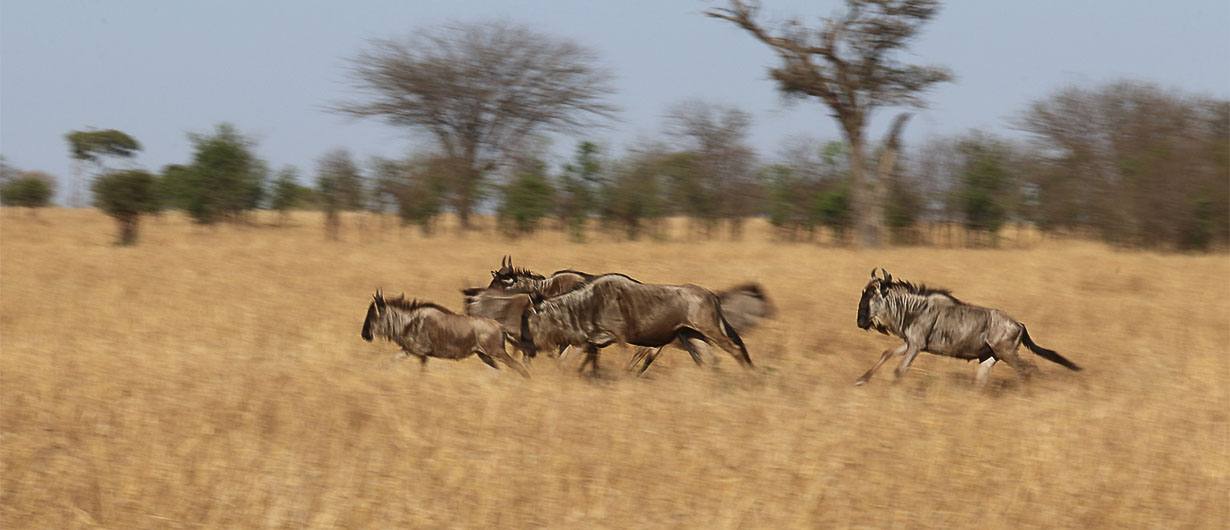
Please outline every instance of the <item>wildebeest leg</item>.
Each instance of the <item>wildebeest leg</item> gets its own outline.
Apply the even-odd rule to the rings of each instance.
[[[703,334],[689,328],[680,329],[675,342],[686,350],[694,362],[698,366],[704,366],[705,360],[700,350],[695,347],[693,340],[697,340],[701,342],[705,342],[705,338]],[[710,358],[710,362],[716,362],[716,359]],[[710,357],[713,351],[709,351]]]
[[[419,355],[420,365],[420,372],[425,373],[427,361],[428,361],[428,355]]]
[[[644,363],[638,372],[638,375],[643,374],[654,361],[665,346],[661,346],[655,349],[645,348],[646,354]],[[630,363],[629,370],[632,366]]]
[[[989,357],[982,361],[977,372],[975,383],[978,388],[984,388],[989,381],[989,376],[992,368],[997,361],[996,357]]]
[[[750,368],[754,367],[746,348],[738,334],[723,318],[714,330],[696,330],[697,334],[701,336],[706,342],[715,344],[733,357],[742,365],[746,368]]]
[[[645,347],[638,347],[629,361],[626,369],[630,371],[634,369],[636,366],[644,361],[652,355],[656,358],[657,352],[661,351],[661,347],[657,348],[657,349]]]
[[[1020,372],[1024,377],[1028,378],[1038,371],[1037,366],[1032,360],[1020,357],[1017,352],[1016,344],[1001,344],[991,345],[997,357]]]
[[[481,351],[475,349],[475,352],[482,361],[489,366],[498,370],[499,368],[498,366],[492,358],[492,357]]]
[[[895,375],[898,379],[904,376],[905,373],[916,356],[920,353],[921,349],[910,342],[907,342],[904,357],[901,363],[895,371]]]
[[[505,350],[501,349],[492,353],[491,357],[497,358],[498,359],[505,364],[511,367],[521,375],[524,377],[529,378],[530,374],[523,364],[519,362],[511,356],[505,351]],[[485,354],[479,353],[480,357]],[[484,358],[485,362],[488,359]]]
[[[584,349],[585,357],[578,371],[584,373],[586,366],[591,366],[591,375],[597,375],[599,371],[599,350],[598,346],[592,343],[588,343]]]
[[[897,347],[889,349],[884,351],[880,359],[864,374],[855,382],[855,386],[860,386],[866,383],[879,368],[887,361],[894,356],[903,354],[907,348],[907,344],[903,344]]]

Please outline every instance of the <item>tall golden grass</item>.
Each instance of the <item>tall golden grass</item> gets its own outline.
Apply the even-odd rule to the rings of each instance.
[[[137,247],[113,247],[114,223],[94,210],[51,210],[34,217],[0,210],[0,524],[5,528],[747,528],[1224,528],[1230,518],[1230,261],[1225,254],[1194,256],[1120,252],[1089,242],[1037,240],[1029,250],[898,248],[864,251],[772,242],[758,224],[741,243],[606,240],[574,245],[555,233],[513,241],[477,234],[428,238],[367,217],[364,236],[348,217],[340,241],[328,241],[315,214],[297,214],[290,225],[196,227],[174,214],[146,221]],[[531,380],[469,360],[393,363],[394,345],[359,339],[362,316],[376,287],[460,309],[459,287],[483,284],[505,253],[534,270],[620,271],[650,283],[697,283],[717,290],[749,279],[763,283],[780,311],[776,319],[743,335],[758,369],[746,373],[724,354],[716,368],[697,368],[683,351],[667,349],[645,379],[621,371],[631,352],[614,346],[603,353],[604,378],[576,376],[576,359],[537,359]],[[899,383],[885,369],[865,388],[851,384],[895,340],[856,329],[854,309],[871,267],[884,266],[897,277],[951,288],[962,300],[1005,309],[1028,325],[1034,339],[1087,368],[1077,374],[1035,357],[1044,374],[1027,382],[1001,365],[988,392],[973,389],[974,364],[923,354]]]

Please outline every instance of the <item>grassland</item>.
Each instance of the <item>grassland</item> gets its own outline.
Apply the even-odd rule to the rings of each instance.
[[[51,210],[34,217],[4,209],[0,216],[0,525],[6,528],[927,528],[1224,528],[1230,518],[1230,263],[1226,255],[1193,256],[1121,252],[1090,242],[1036,240],[1026,248],[1003,250],[902,248],[868,251],[772,242],[757,225],[743,241],[568,243],[555,233],[513,241],[478,234],[428,237],[366,219],[366,236],[347,218],[340,241],[325,241],[318,217],[300,213],[287,225],[197,227],[174,215],[144,223],[139,247],[113,247],[114,223],[95,211]],[[777,319],[743,336],[759,368],[746,373],[724,354],[716,368],[696,368],[683,351],[666,350],[645,379],[625,375],[620,368],[632,352],[615,347],[604,353],[605,378],[581,378],[574,373],[578,359],[538,359],[528,380],[470,359],[459,362],[391,362],[395,346],[361,341],[359,329],[370,294],[378,287],[460,308],[459,287],[484,283],[505,253],[536,270],[622,271],[649,283],[695,283],[718,289],[752,279],[765,285],[779,312]],[[972,389],[974,364],[923,354],[899,383],[886,368],[865,388],[851,384],[893,340],[855,328],[856,300],[872,266],[884,266],[897,277],[947,287],[969,302],[1004,308],[1029,326],[1033,338],[1087,368],[1077,374],[1037,358],[1044,375],[1025,382],[1005,366],[997,367],[989,391]]]

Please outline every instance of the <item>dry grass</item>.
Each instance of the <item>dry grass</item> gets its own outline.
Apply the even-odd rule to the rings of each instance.
[[[175,215],[145,223],[138,248],[112,247],[113,222],[94,211],[52,210],[36,218],[0,211],[0,387],[2,399],[0,522],[6,528],[404,528],[513,527],[586,528],[1222,528],[1229,518],[1230,261],[1226,255],[1190,256],[1117,252],[1094,243],[1041,241],[1030,250],[957,250],[902,248],[865,252],[767,241],[759,226],[745,243],[600,242],[573,245],[552,234],[533,240],[424,238],[409,230],[359,238],[351,223],[340,242],[325,242],[318,219],[302,213],[292,226],[198,228]],[[776,320],[743,336],[759,369],[745,374],[725,355],[717,369],[698,369],[682,351],[667,350],[644,380],[619,371],[630,352],[613,347],[603,358],[607,376],[596,381],[574,375],[575,360],[538,360],[529,381],[477,361],[391,364],[392,344],[362,342],[358,333],[369,296],[378,286],[460,308],[459,286],[483,283],[504,253],[537,270],[622,271],[645,281],[725,287],[748,279],[763,282],[781,312]],[[970,388],[976,365],[923,354],[903,381],[893,384],[890,366],[864,388],[851,384],[893,340],[855,328],[856,300],[870,269],[881,264],[898,277],[947,287],[970,302],[1004,308],[1028,325],[1035,340],[1088,368],[1075,374],[1038,358],[1045,375],[1023,384],[1007,367],[997,367],[989,393]]]

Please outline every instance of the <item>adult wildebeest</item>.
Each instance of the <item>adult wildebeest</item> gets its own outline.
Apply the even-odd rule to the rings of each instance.
[[[870,280],[863,291],[858,309],[857,324],[862,330],[874,329],[884,334],[897,336],[907,341],[903,345],[884,351],[878,362],[855,382],[857,386],[866,383],[879,367],[893,356],[905,355],[895,375],[901,378],[920,351],[968,360],[979,359],[981,363],[976,378],[977,386],[985,386],[993,364],[1002,360],[1028,377],[1038,370],[1032,360],[1018,356],[1017,349],[1022,342],[1037,355],[1073,370],[1081,370],[1078,366],[1051,350],[1040,347],[1032,341],[1024,325],[1001,310],[967,304],[955,298],[947,290],[933,289],[903,281],[896,281],[881,268],[883,278],[877,278],[873,268]]]
[[[493,279],[487,288],[534,293],[544,298],[560,294],[596,277],[595,275],[573,270],[559,270],[546,277],[526,269],[514,267],[510,256],[502,258],[500,269],[491,272]],[[746,283],[725,291],[716,292],[723,315],[736,330],[746,330],[755,327],[760,321],[773,315],[775,310],[761,286],[755,283]],[[628,370],[643,362],[641,374],[650,366],[661,350],[641,347],[633,355],[628,365]],[[490,314],[480,314],[485,305],[475,301],[482,296],[483,289],[474,288],[462,290],[466,297],[467,314],[494,317]],[[703,362],[694,349],[688,349],[684,341],[677,341],[677,345],[691,354],[694,361],[700,366]],[[506,330],[515,336],[517,330]],[[565,354],[562,347],[559,355]]]
[[[598,349],[619,342],[657,349],[679,339],[695,359],[699,359],[696,341],[715,344],[747,367],[754,366],[738,333],[724,318],[717,296],[702,287],[691,285],[678,286],[643,284],[622,274],[605,274],[586,281],[559,295],[543,299],[532,293],[487,291],[471,300],[479,313],[496,315],[506,330],[516,329],[523,349],[571,346],[584,348],[587,355],[580,370],[591,364],[595,373],[598,368]]]
[[[578,285],[596,277],[594,275],[572,270],[562,270],[552,273],[550,277],[545,277],[527,269],[514,267],[512,263],[511,257],[506,256],[502,261],[500,269],[491,272],[493,278],[487,289],[498,288],[508,290],[518,289],[539,294],[543,297],[554,296],[570,290]]]
[[[502,261],[500,269],[491,272],[493,278],[487,289],[519,290],[536,293],[543,297],[551,297],[567,291],[580,284],[592,279],[598,275],[568,269],[557,271],[546,277],[524,268],[514,267],[510,257],[505,256]],[[746,331],[775,313],[775,309],[758,283],[745,283],[724,291],[716,291],[725,317],[737,329]],[[478,293],[481,289],[474,288],[462,290],[465,295],[470,296]]]
[[[456,314],[436,304],[414,300],[408,302],[403,296],[386,300],[378,290],[368,309],[361,334],[362,338],[370,342],[376,337],[382,337],[401,346],[404,355],[413,355],[419,358],[424,369],[428,357],[459,360],[476,353],[486,365],[499,369],[494,360],[499,360],[524,376],[529,377],[528,371],[505,351],[505,335],[499,323],[490,319]]]

